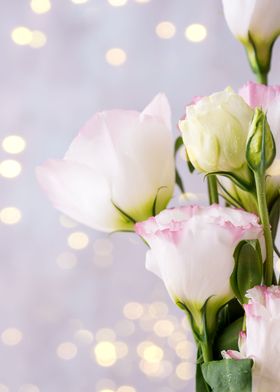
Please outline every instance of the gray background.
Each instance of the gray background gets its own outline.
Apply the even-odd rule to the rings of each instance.
[[[111,108],[132,108],[141,110],[157,92],[164,91],[169,98],[172,106],[174,133],[177,134],[176,123],[184,112],[184,108],[194,95],[206,95],[230,85],[236,88],[252,77],[242,46],[231,35],[223,18],[220,0],[152,0],[146,4],[139,4],[131,0],[123,7],[114,8],[104,0],[90,0],[85,4],[75,5],[69,0],[52,0],[52,10],[40,16],[31,11],[28,0],[0,0],[0,45],[1,49],[0,70],[0,124],[1,138],[11,134],[23,135],[27,143],[26,151],[15,157],[23,166],[22,174],[13,179],[1,178],[1,207],[14,206],[21,210],[23,219],[16,225],[1,225],[0,302],[0,391],[43,392],[82,392],[118,391],[119,386],[130,385],[135,389],[120,389],[120,392],[152,392],[193,391],[193,381],[190,370],[183,381],[176,374],[176,368],[182,362],[192,363],[193,359],[191,350],[183,359],[175,353],[173,340],[184,334],[189,341],[191,336],[182,323],[184,316],[171,302],[160,280],[146,271],[144,265],[145,247],[136,236],[125,234],[104,235],[81,226],[67,228],[62,225],[60,214],[54,210],[36,183],[33,169],[47,159],[61,157],[82,124],[96,111]],[[116,340],[126,344],[129,352],[112,366],[104,367],[90,354],[100,339],[111,339],[112,332],[100,331],[105,328],[115,330]],[[17,25],[24,25],[34,30],[42,30],[48,37],[47,45],[39,49],[16,45],[11,38],[11,32]],[[142,362],[136,347],[143,341],[152,341],[164,351],[160,371],[153,375],[143,373],[143,366],[149,373],[153,366]],[[207,28],[209,36],[201,43],[188,42],[184,36],[185,27],[193,23],[203,23]],[[127,53],[127,62],[118,68],[105,63],[105,52],[112,47],[122,47]],[[154,32],[156,24],[164,20],[173,21],[178,31],[172,40],[162,40]],[[82,231],[89,236],[89,245],[83,250],[71,250],[67,244],[67,238],[73,231]],[[119,324],[126,319],[122,309],[128,301],[142,304],[144,311],[140,319]],[[154,331],[154,324],[162,319],[173,322],[175,337],[158,337]],[[190,177],[185,170],[183,175],[188,192],[205,192],[203,177]],[[71,342],[78,350],[74,358],[66,360],[57,355],[57,348],[63,342]],[[77,257],[77,263],[73,269],[62,269],[56,260],[62,252],[69,252]],[[15,328],[22,332],[22,341],[12,346],[5,344],[5,330]],[[277,68],[279,69],[280,50],[279,42],[275,45],[271,83],[278,83]],[[151,304],[160,301],[156,314],[151,314]],[[1,160],[13,157],[0,150]],[[76,333],[80,329],[86,329],[92,333],[92,342],[88,332]],[[172,204],[179,204],[175,196]]]

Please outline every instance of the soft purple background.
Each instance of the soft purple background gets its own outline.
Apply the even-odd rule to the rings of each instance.
[[[23,335],[21,342],[13,347],[0,342],[0,391],[43,392],[102,392],[101,385],[106,385],[116,392],[121,385],[132,385],[137,392],[152,392],[193,391],[193,380],[183,381],[176,376],[176,367],[183,360],[178,357],[166,338],[157,337],[152,328],[157,319],[148,320],[148,305],[155,301],[166,303],[169,309],[169,316],[177,329],[190,337],[181,324],[184,315],[172,304],[160,280],[146,271],[144,265],[145,247],[134,235],[116,234],[109,237],[81,226],[66,228],[59,222],[60,214],[54,210],[36,182],[34,168],[49,157],[61,157],[81,125],[96,111],[108,108],[132,108],[141,110],[157,92],[162,91],[168,95],[173,111],[174,134],[177,120],[183,115],[185,105],[195,95],[205,95],[232,85],[235,89],[252,77],[242,46],[232,37],[224,21],[220,0],[152,0],[146,4],[138,4],[131,0],[124,7],[114,8],[104,0],[89,0],[86,4],[76,5],[69,0],[53,0],[51,12],[41,15],[33,13],[27,0],[1,0],[0,5],[0,45],[1,49],[0,82],[1,112],[0,121],[1,139],[10,134],[19,134],[26,139],[27,149],[17,158],[23,166],[22,174],[14,179],[1,179],[1,208],[13,205],[22,211],[22,221],[12,226],[1,224],[0,303],[0,334],[8,328],[17,328]],[[110,367],[102,367],[89,354],[97,342],[96,333],[103,328],[115,329],[118,322],[124,319],[123,306],[131,300],[145,305],[144,319],[134,321],[134,333],[127,337],[117,335],[116,339],[128,344],[128,354]],[[145,340],[153,341],[164,350],[164,359],[169,372],[159,377],[150,377],[139,369],[140,358],[136,350],[138,344]],[[45,32],[49,40],[41,50],[17,45],[11,40],[11,32],[18,24]],[[202,23],[207,27],[208,35],[202,43],[191,43],[184,38],[185,27],[192,23]],[[127,52],[127,62],[118,68],[105,63],[105,52],[112,47],[121,47]],[[171,40],[163,40],[157,37],[154,31],[156,24],[164,20],[171,20],[177,26],[177,34]],[[71,250],[67,244],[67,237],[76,230],[86,232],[90,239],[88,247],[79,251]],[[59,254],[68,251],[78,257],[76,268],[66,270],[59,267],[56,260]],[[63,342],[71,342],[77,346],[77,355],[71,360],[61,359],[57,354],[57,347]],[[204,193],[202,177],[191,177],[185,171],[184,175],[187,191]],[[280,58],[279,42],[275,47],[271,82],[276,84]],[[94,338],[92,344],[83,343],[74,335],[79,328],[90,330]],[[101,251],[107,255],[100,255],[95,240],[108,239],[109,248]],[[1,159],[9,159],[10,155],[1,150]]]

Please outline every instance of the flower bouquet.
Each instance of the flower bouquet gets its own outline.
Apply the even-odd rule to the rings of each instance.
[[[206,97],[195,98],[187,107],[185,118],[179,121],[180,136],[176,139],[175,148],[171,129],[171,115],[168,101],[164,94],[158,94],[142,112],[114,110],[97,113],[81,130],[72,143],[62,160],[50,160],[37,170],[38,179],[56,208],[72,218],[95,229],[106,232],[121,231],[135,231],[149,246],[146,257],[146,267],[162,279],[173,301],[185,312],[190,324],[197,347],[196,392],[275,392],[280,391],[279,353],[280,307],[280,286],[274,266],[274,253],[279,254],[275,242],[280,211],[280,159],[278,155],[280,127],[280,87],[267,87],[273,44],[280,32],[280,0],[223,0],[224,12],[230,29],[245,46],[251,67],[261,84],[249,82],[236,93],[230,87]],[[189,205],[166,209],[174,191],[175,183],[184,194],[183,182],[174,164],[178,148],[184,148],[188,170],[203,173],[208,185],[209,206]]]

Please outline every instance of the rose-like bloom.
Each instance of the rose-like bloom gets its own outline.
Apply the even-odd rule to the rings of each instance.
[[[280,4],[279,0],[223,0],[224,13],[228,26],[235,37],[240,40],[247,50],[252,67],[255,72],[259,70],[267,72],[269,70],[272,46],[275,40],[280,33]]]
[[[262,286],[258,286],[248,291],[247,295],[249,299],[248,305],[244,305],[246,316],[246,332],[241,333],[239,341],[239,346],[240,352],[229,350],[222,353],[224,358],[229,358],[238,359],[249,358],[253,359],[254,363],[252,371],[252,392],[278,392],[280,383],[280,358],[279,354],[280,332],[280,286],[274,286],[268,287]]]
[[[175,178],[174,148],[171,129],[170,112],[170,106],[164,94],[158,94],[142,113],[134,111],[115,110],[98,113],[83,127],[70,146],[62,160],[50,160],[36,170],[39,182],[56,208],[75,220],[98,230],[104,231],[133,230],[134,223],[147,218],[153,214],[154,210],[158,212],[165,208],[173,193]]]
[[[243,172],[246,165],[245,151],[248,132],[253,115],[253,110],[247,105],[243,99],[230,88],[228,88],[223,91],[200,99],[194,104],[186,107],[186,119],[179,122],[179,127],[182,133],[184,143],[190,160],[193,165],[198,171],[207,173],[219,171],[234,172]]]
[[[136,232],[143,237],[150,247],[146,257],[146,268],[160,277],[163,281],[172,299],[176,302],[180,302],[186,305],[195,319],[197,324],[201,326],[201,318],[200,309],[208,298],[208,305],[214,318],[216,310],[234,296],[230,286],[229,279],[234,267],[233,253],[237,245],[241,240],[250,239],[262,239],[262,228],[259,224],[257,216],[240,210],[213,205],[209,207],[195,206],[188,206],[165,210],[155,217],[151,217],[147,221],[136,224]]]

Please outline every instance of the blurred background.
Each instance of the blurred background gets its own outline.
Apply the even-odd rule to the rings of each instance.
[[[160,280],[145,270],[145,245],[133,234],[104,235],[77,224],[54,210],[36,182],[34,168],[47,159],[62,157],[72,139],[83,124],[96,111],[113,108],[142,109],[161,90],[169,97],[173,112],[174,136],[177,132],[176,124],[193,96],[209,94],[231,85],[236,88],[252,77],[243,48],[231,35],[224,21],[220,0],[31,0],[2,0],[0,18],[1,63],[0,69],[1,191],[0,208],[1,236],[0,292],[0,392],[156,392],[193,391],[195,351],[183,313],[172,304]],[[178,157],[190,201],[202,200],[205,189],[203,177],[191,176],[183,168],[185,163]],[[277,83],[277,63],[279,71],[280,51],[279,40],[275,47],[270,80],[272,85]],[[179,204],[176,196],[171,203]]]

